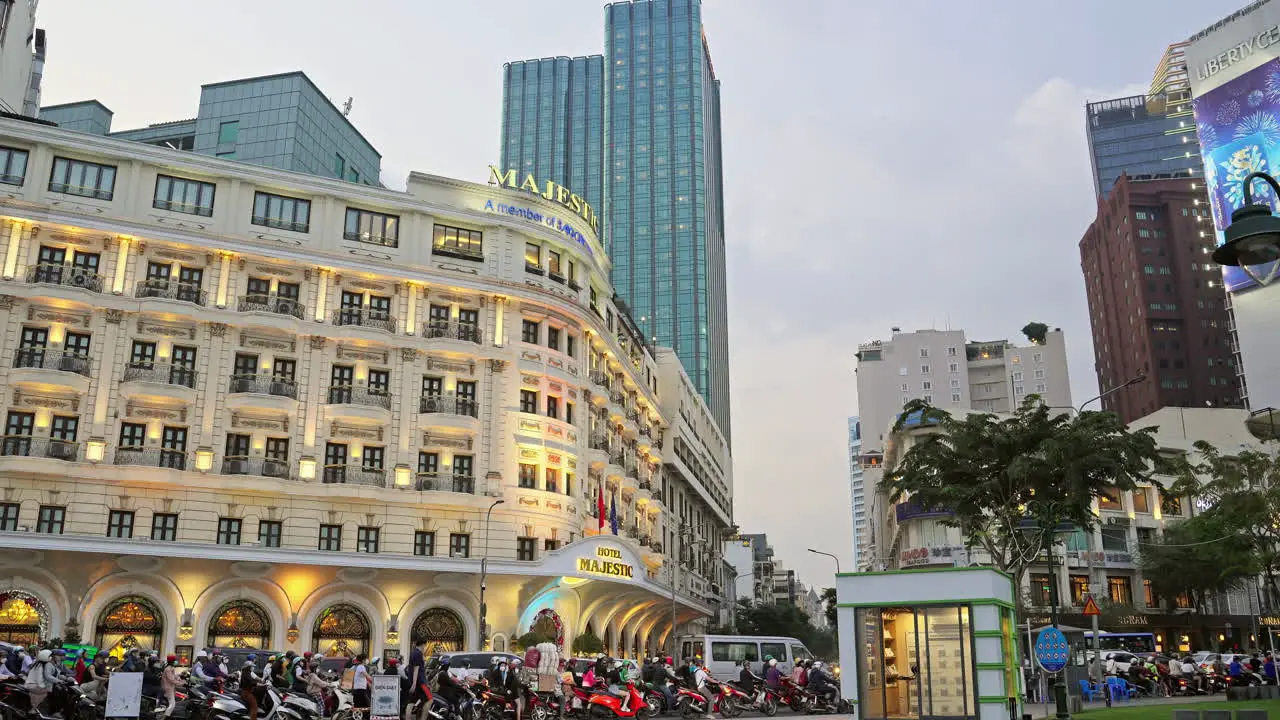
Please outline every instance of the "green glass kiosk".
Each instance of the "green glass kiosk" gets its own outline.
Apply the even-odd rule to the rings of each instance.
[[[837,593],[842,694],[852,702],[856,720],[1004,720],[1021,717],[1022,678],[1014,615],[1012,578],[991,568],[926,569],[842,574],[837,577]]]

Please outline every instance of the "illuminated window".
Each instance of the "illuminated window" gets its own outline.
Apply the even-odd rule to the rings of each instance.
[[[1030,579],[1030,588],[1032,605],[1046,607],[1051,604],[1051,576],[1047,574],[1031,574]]]
[[[1114,604],[1124,605],[1128,606],[1132,604],[1131,579],[1126,576],[1107,576],[1108,588],[1108,594],[1110,601]]]
[[[1079,606],[1083,606],[1085,602],[1085,598],[1089,593],[1089,580],[1087,575],[1071,575],[1070,580],[1072,605]]]

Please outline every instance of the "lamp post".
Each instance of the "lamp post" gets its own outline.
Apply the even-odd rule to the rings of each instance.
[[[1057,535],[1075,532],[1074,524],[1059,522],[1055,519],[1049,529],[1049,538],[1047,552],[1047,559],[1050,581],[1050,597],[1051,623],[1054,628],[1059,628],[1059,604],[1058,581],[1055,565],[1054,547]],[[1070,717],[1067,700],[1067,687],[1064,677],[1057,677],[1054,683],[1053,690],[1055,698],[1057,720],[1066,720]],[[1027,518],[1019,525],[1022,530],[1044,531],[1049,523],[1031,518]],[[1046,516],[1055,518],[1059,515],[1056,507],[1051,507]]]
[[[479,650],[484,650],[487,639],[487,629],[486,625],[487,607],[485,601],[487,566],[487,555],[489,547],[489,533],[491,513],[495,507],[505,502],[502,498],[493,502],[488,509],[485,516],[485,529],[484,533],[485,543],[481,559],[480,592],[479,599],[480,603],[479,616]]]
[[[808,552],[829,557],[834,560],[836,567],[836,571],[837,575],[841,573],[841,568],[839,558],[835,555],[831,553],[818,550],[811,548],[807,548]]]
[[[1280,219],[1273,215],[1270,206],[1264,203],[1255,203],[1253,199],[1252,186],[1255,180],[1263,180],[1280,196],[1280,184],[1269,174],[1262,172],[1252,172],[1243,181],[1243,205],[1232,212],[1230,223],[1224,232],[1224,244],[1213,252],[1212,258],[1217,264],[1241,267],[1246,274],[1261,285],[1266,285],[1276,277],[1280,264],[1273,264],[1268,272],[1262,273],[1252,270],[1249,266],[1261,266],[1280,260]]]
[[[1076,409],[1077,415],[1081,414],[1086,406],[1096,401],[1098,401],[1114,393],[1129,387],[1140,383],[1146,380],[1146,374],[1140,371],[1139,374],[1125,382],[1109,389],[1079,405]]]

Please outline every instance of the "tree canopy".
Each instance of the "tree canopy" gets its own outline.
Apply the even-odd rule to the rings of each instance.
[[[745,599],[739,601],[736,611],[736,633],[744,635],[767,635],[793,637],[802,641],[808,649],[820,658],[833,659],[837,655],[834,627],[820,629],[811,623],[808,614],[798,607],[788,603],[752,603]]]
[[[982,548],[996,567],[1012,574],[1019,585],[1027,567],[1050,542],[1056,528],[1066,523],[1082,528],[1091,528],[1097,519],[1091,511],[1091,502],[1111,489],[1131,490],[1139,480],[1147,480],[1160,461],[1152,427],[1131,432],[1113,412],[1085,412],[1075,416],[1041,405],[1037,396],[1030,396],[1014,413],[1000,416],[975,412],[959,418],[918,399],[907,404],[894,427],[895,432],[918,426],[923,434],[908,450],[886,479],[893,503],[907,499],[926,510],[947,511],[942,523],[958,528],[967,546]]]
[[[1045,343],[1048,330],[1048,325],[1038,322],[1030,322],[1021,329],[1024,334],[1033,344],[1041,345]]]

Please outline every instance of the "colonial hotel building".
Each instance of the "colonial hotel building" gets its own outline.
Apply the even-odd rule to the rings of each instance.
[[[564,644],[590,629],[616,654],[655,652],[669,639],[675,605],[680,626],[704,621],[714,610],[723,582],[717,548],[732,519],[728,447],[671,350],[646,348],[633,322],[612,301],[608,260],[592,225],[562,197],[413,173],[404,192],[264,167],[8,118],[0,120],[0,419],[0,638],[73,637],[117,652],[136,646],[185,655],[208,645],[401,654],[421,640],[446,649],[507,648],[536,622],[559,628]],[[480,628],[482,558],[487,557],[487,642]],[[607,505],[603,532],[595,515],[598,491]],[[670,572],[669,552],[682,547],[679,571]]]

